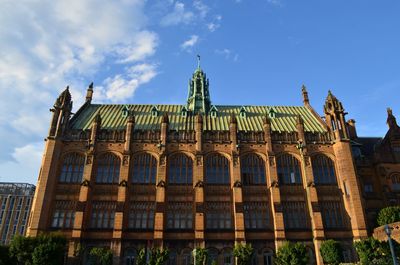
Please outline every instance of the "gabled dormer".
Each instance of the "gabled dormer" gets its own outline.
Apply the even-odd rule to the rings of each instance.
[[[269,108],[267,113],[269,118],[272,119],[276,118],[276,115],[277,111],[272,107]]]
[[[158,117],[159,113],[159,111],[156,105],[153,105],[151,109],[151,116],[154,117]]]
[[[126,105],[124,105],[121,111],[122,118],[123,117],[125,118],[129,116],[130,111],[128,106]]]
[[[212,118],[216,118],[218,115],[218,109],[213,105],[212,107],[211,105],[210,112],[209,110],[210,115]]]
[[[187,107],[186,106],[182,106],[181,111],[180,112],[182,117],[187,117],[188,111]]]
[[[246,118],[247,116],[247,111],[245,107],[243,105],[240,109],[240,110],[239,114],[241,118]]]

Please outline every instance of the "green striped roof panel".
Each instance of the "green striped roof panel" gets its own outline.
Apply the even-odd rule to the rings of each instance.
[[[81,110],[72,118],[71,123],[72,129],[84,130],[90,128],[95,116],[99,113],[102,119],[101,127],[107,129],[123,129],[126,127],[127,117],[123,117],[122,110],[126,105],[130,110],[134,112],[135,120],[135,130],[160,130],[162,116],[167,113],[169,117],[169,129],[178,131],[185,130],[194,130],[194,116],[190,115],[184,117],[181,112],[183,105],[134,105],[129,104],[125,105],[121,104],[92,104],[86,106]],[[246,113],[245,117],[239,116],[242,106],[232,106],[216,105],[217,110],[217,115],[215,118],[208,115],[203,116],[203,130],[225,131],[229,130],[229,124],[231,113],[236,114],[239,131],[263,131],[263,118],[272,107],[276,113],[276,117],[271,119],[272,130],[280,132],[291,132],[296,131],[296,124],[297,116],[301,115],[304,121],[305,129],[306,132],[327,132],[320,120],[307,107],[301,106],[244,106]],[[156,106],[159,111],[158,115],[154,117],[151,112],[152,106]]]

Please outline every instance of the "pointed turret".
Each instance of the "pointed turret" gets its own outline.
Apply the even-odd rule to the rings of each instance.
[[[307,90],[305,85],[303,83],[302,87],[302,91],[303,101],[304,105],[310,105],[308,94]]]
[[[194,73],[191,80],[189,82],[187,105],[187,109],[195,113],[206,113],[209,111],[211,103],[209,91],[209,81],[206,77],[206,75],[203,71],[200,66],[200,56],[198,56],[198,64],[197,68]]]
[[[394,128],[398,127],[397,122],[395,116],[394,116],[391,108],[387,108],[388,117],[387,118],[387,123],[389,127],[390,128]]]
[[[93,93],[93,82],[91,82],[87,90],[86,98],[86,102],[90,102],[89,103],[92,101]]]
[[[53,137],[60,136],[64,132],[68,125],[71,114],[73,104],[71,99],[71,95],[69,91],[69,86],[67,86],[65,90],[59,95],[54,104],[53,109],[50,109],[51,112],[53,112],[53,116],[49,132],[49,137]]]
[[[337,140],[342,139],[348,139],[348,133],[346,128],[346,124],[345,115],[348,113],[345,113],[342,103],[334,96],[329,89],[328,94],[325,102],[324,109],[326,120],[327,125],[331,130],[334,134],[334,135]]]

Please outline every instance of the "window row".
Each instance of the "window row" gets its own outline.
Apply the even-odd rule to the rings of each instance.
[[[166,216],[166,229],[183,230],[190,230],[194,228],[194,208],[192,203],[182,202],[171,202],[167,204],[165,216]],[[233,228],[233,219],[232,204],[229,202],[207,202],[205,205],[205,227],[209,230],[224,230]],[[245,228],[252,230],[261,230],[272,229],[272,225],[269,206],[267,202],[247,202],[243,204],[243,209]],[[154,202],[132,202],[128,214],[128,228],[136,230],[150,230],[154,229],[156,206]],[[303,230],[310,228],[310,220],[307,207],[305,202],[297,201],[283,201],[282,206],[285,229]],[[327,229],[343,229],[348,227],[348,223],[347,216],[342,203],[339,201],[323,201],[319,202],[324,226]],[[92,203],[92,208],[90,218],[90,228],[97,229],[112,229],[114,225],[116,206],[116,202],[104,201],[97,201]],[[75,209],[76,203],[72,201],[56,201],[51,222],[51,228],[68,229],[72,229],[75,216]]]
[[[156,184],[158,162],[155,157],[148,153],[144,153],[133,157],[131,169],[131,179],[133,183],[140,184]],[[173,184],[183,184],[192,185],[193,181],[193,162],[191,158],[184,154],[177,154],[170,157],[167,171],[168,183]],[[204,165],[205,182],[209,184],[230,184],[230,163],[228,159],[222,155],[218,154],[214,154],[206,157]],[[253,185],[266,184],[266,169],[264,160],[259,156],[255,154],[249,154],[241,158],[241,176],[243,185]],[[96,183],[108,183],[106,184],[118,183],[120,172],[121,159],[117,156],[111,153],[106,153],[97,160],[94,171]],[[277,170],[279,182],[285,185],[298,184],[302,184],[302,174],[300,161],[295,157],[289,154],[284,154],[277,157]],[[83,180],[83,175],[85,160],[84,156],[77,153],[73,153],[68,155],[64,158],[59,177],[59,181],[63,183],[79,183]],[[312,157],[312,165],[315,182],[317,184],[337,184],[334,164],[332,160],[323,154]]]

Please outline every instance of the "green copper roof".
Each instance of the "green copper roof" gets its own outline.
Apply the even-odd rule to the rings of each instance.
[[[125,105],[134,113],[135,119],[135,130],[160,130],[162,115],[167,112],[169,119],[169,130],[194,130],[195,118],[193,115],[182,115],[182,107],[185,105],[129,105],[106,104],[102,105],[92,104],[86,106],[73,117],[71,121],[72,129],[76,129],[80,130],[89,129],[96,115],[100,113],[102,119],[101,128],[110,129],[125,129],[128,118],[121,113]],[[263,118],[268,111],[272,108],[276,113],[276,117],[271,119],[272,131],[285,132],[291,132],[296,131],[296,121],[298,114],[303,117],[306,132],[326,132],[319,119],[317,119],[307,107],[299,106],[231,106],[216,105],[217,112],[217,116],[212,118],[210,114],[203,116],[203,130],[210,130],[225,131],[229,130],[229,124],[231,113],[235,114],[237,118],[238,131],[263,131]],[[155,117],[152,113],[153,106],[156,106],[159,114]],[[240,117],[240,109],[243,107],[246,111],[246,116]]]

